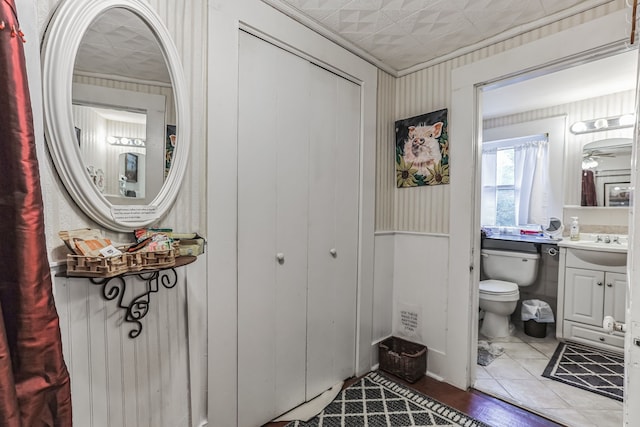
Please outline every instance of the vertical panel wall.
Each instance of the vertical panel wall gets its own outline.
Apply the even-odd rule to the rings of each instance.
[[[396,78],[383,71],[378,70],[377,116],[377,143],[376,170],[376,212],[375,225],[377,231],[394,229],[394,208],[395,170],[395,129],[394,122],[396,118],[395,109],[396,85]]]
[[[206,313],[207,271],[203,256],[196,264],[179,270],[180,279],[175,288],[155,294],[141,336],[134,340],[127,338],[128,327],[122,324],[122,313],[114,308],[114,302],[104,301],[97,286],[92,285],[85,279],[70,279],[54,277],[54,293],[60,318],[64,354],[71,376],[74,425],[93,427],[182,427],[202,425],[206,420]],[[196,231],[206,236],[206,194],[205,189],[206,127],[205,112],[206,38],[207,0],[148,0],[151,7],[158,13],[168,29],[182,59],[191,116],[190,122],[181,124],[190,128],[192,138],[189,166],[179,195],[174,206],[159,225],[182,231]],[[66,252],[57,234],[61,230],[97,226],[79,210],[62,185],[45,148],[40,90],[39,80],[39,64],[29,69],[43,196],[47,245],[50,263],[64,262]],[[29,39],[27,50],[37,45],[59,0],[17,0],[20,21]],[[119,241],[129,240],[130,236],[106,231],[107,235]],[[172,124],[176,119],[172,112],[167,119]],[[173,102],[168,101],[168,110],[174,112]],[[32,52],[32,59],[39,56],[38,52]],[[59,271],[54,266],[52,276]]]
[[[625,2],[616,1],[564,19],[495,44],[407,75],[397,79],[395,90],[396,95],[395,120],[410,117],[450,106],[450,73],[453,69],[523,45],[527,43],[626,8]],[[435,233],[448,233],[451,226],[449,222],[449,198],[456,196],[450,193],[448,185],[441,186],[400,189],[378,186],[377,198],[385,201],[394,199],[393,219],[393,230]],[[380,137],[386,134],[388,122],[378,121],[378,162],[382,161],[388,148],[389,141]],[[379,219],[376,224],[377,230],[386,230],[387,223],[381,220],[389,217],[386,204],[378,203],[376,214]],[[393,182],[395,171],[381,168],[379,163],[378,171],[389,175],[377,178],[384,182]],[[450,161],[450,172],[453,176],[456,172],[456,160],[453,156]],[[455,135],[451,135],[450,146],[456,144]],[[393,198],[388,192],[394,193]]]
[[[188,320],[186,315],[187,293],[198,292],[199,285],[203,280],[202,269],[196,264],[176,270],[179,276],[175,288],[169,289],[160,286],[159,292],[151,294],[148,315],[142,319],[143,328],[139,336],[132,340],[128,335],[135,325],[123,321],[125,310],[118,308],[116,301],[108,301],[102,298],[102,286],[91,284],[90,279],[54,277],[56,305],[59,314],[65,360],[70,374],[71,382],[74,425],[94,427],[185,427],[199,424],[202,414],[190,413],[191,399],[202,400],[199,393],[190,394],[189,373],[190,350],[187,338]],[[144,293],[145,283],[132,277],[127,279],[127,291],[124,295],[125,305],[136,293]],[[204,263],[203,257],[196,263]]]

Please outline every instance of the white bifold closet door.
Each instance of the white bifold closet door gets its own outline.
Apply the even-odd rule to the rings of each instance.
[[[287,51],[241,31],[240,46],[238,184],[238,426],[260,425],[321,393],[336,383],[355,373],[355,357],[359,175],[360,87]]]

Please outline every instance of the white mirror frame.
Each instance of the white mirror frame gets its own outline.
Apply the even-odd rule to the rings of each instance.
[[[187,166],[190,148],[189,124],[190,120],[186,95],[187,91],[179,55],[168,31],[158,15],[143,0],[63,0],[53,15],[44,36],[42,47],[43,95],[46,141],[59,176],[71,196],[83,212],[102,226],[112,230],[125,232],[152,224],[164,216],[168,211],[177,197]],[[113,8],[126,8],[145,21],[158,40],[171,76],[176,108],[177,141],[171,169],[159,193],[148,206],[156,212],[152,218],[141,217],[132,222],[115,219],[112,213],[112,205],[98,190],[90,180],[77,146],[72,113],[72,82],[75,60],[81,41],[90,24],[102,13]],[[135,206],[117,205],[119,213],[130,208],[132,214]]]

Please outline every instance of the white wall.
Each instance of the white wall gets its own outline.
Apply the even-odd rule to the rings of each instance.
[[[373,327],[372,342],[374,354],[377,358],[377,343],[382,340],[392,335],[393,309],[394,276],[395,260],[395,233],[376,233],[375,239],[374,284],[373,309]]]
[[[448,266],[449,241],[448,236],[444,235],[420,233],[398,232],[395,237],[393,305],[393,330],[395,335],[403,336],[428,346],[428,358],[427,369],[430,375],[440,379],[446,376],[447,356],[447,323],[443,310],[449,303],[456,304],[457,300],[450,301],[447,289],[449,281]],[[419,333],[415,336],[401,334],[400,315],[402,309],[418,311],[418,323]]]

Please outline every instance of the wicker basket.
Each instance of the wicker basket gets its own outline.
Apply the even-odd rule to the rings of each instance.
[[[425,374],[427,365],[427,347],[423,345],[415,343],[396,337],[391,337],[379,343],[379,368],[384,371],[403,379],[413,384]]]

